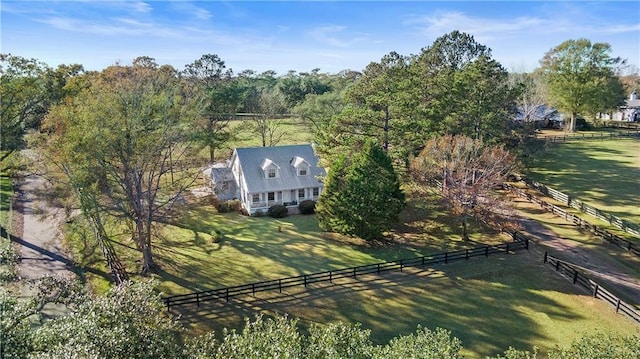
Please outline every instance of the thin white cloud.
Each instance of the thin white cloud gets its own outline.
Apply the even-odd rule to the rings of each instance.
[[[471,34],[475,37],[487,40],[499,37],[503,37],[535,31],[539,33],[543,31],[546,32],[550,29],[557,29],[557,23],[551,24],[549,20],[534,17],[524,16],[506,20],[489,18],[475,17],[467,15],[461,12],[437,12],[431,15],[410,18],[404,22],[407,25],[417,26],[421,31],[427,35],[436,37],[454,30],[457,30]]]
[[[346,28],[345,26],[335,25],[329,25],[317,27],[307,32],[309,36],[318,42],[322,44],[340,48],[350,48],[355,44],[362,41],[364,39],[362,36],[348,37],[350,35],[344,35]]]
[[[174,9],[183,13],[192,18],[200,20],[208,20],[212,18],[213,14],[208,10],[202,7],[196,5],[190,2],[184,1],[173,1],[171,4]]]

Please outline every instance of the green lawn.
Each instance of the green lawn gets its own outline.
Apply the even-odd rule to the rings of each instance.
[[[553,145],[544,153],[537,156],[528,170],[528,176],[567,194],[578,198],[595,207],[613,214],[628,221],[636,223],[640,223],[640,155],[640,141],[631,139],[623,140],[593,141],[576,141]]]
[[[411,203],[401,218],[401,222],[388,236],[398,240],[368,243],[358,239],[321,232],[314,216],[297,215],[278,220],[268,217],[246,217],[236,213],[218,214],[212,205],[188,205],[176,212],[181,214],[160,225],[158,231],[160,238],[154,242],[155,258],[162,268],[157,276],[160,290],[168,294],[179,294],[195,290],[201,290],[315,272],[412,257],[479,245],[475,242],[498,243],[511,238],[475,224],[471,227],[471,242],[460,241],[459,224],[448,215],[444,207],[437,201],[438,197],[433,196],[423,204]],[[75,252],[74,256],[86,269],[88,279],[96,289],[106,288],[109,275],[100,251],[91,240],[84,241],[77,230],[72,242]],[[137,269],[139,254],[126,236],[116,236],[115,247],[121,259],[132,272]]]
[[[181,321],[197,331],[214,330],[220,334],[223,328],[241,328],[245,317],[251,317],[259,313],[270,314],[277,313],[299,318],[302,325],[339,321],[362,324],[364,329],[370,329],[373,341],[383,344],[395,336],[410,334],[419,325],[429,328],[441,327],[452,331],[452,335],[461,339],[465,348],[464,355],[468,358],[480,358],[501,353],[510,346],[530,351],[536,345],[543,353],[557,345],[566,346],[583,334],[599,332],[627,334],[640,332],[640,327],[630,320],[614,313],[615,308],[595,299],[555,273],[553,269],[542,263],[541,252],[525,252],[514,255],[503,255],[435,266],[416,273],[389,273],[378,277],[369,275],[356,282],[348,280],[338,282],[335,286],[318,285],[306,290],[293,287],[281,295],[277,293],[266,293],[234,299],[229,302],[209,302],[199,307],[191,306],[171,309],[181,314]]]
[[[0,225],[7,229],[10,224],[10,218],[11,216],[10,211],[11,207],[10,204],[12,195],[13,197],[12,179],[3,172],[0,175]]]

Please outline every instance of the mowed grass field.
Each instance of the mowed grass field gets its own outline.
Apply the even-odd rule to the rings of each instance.
[[[614,313],[614,308],[573,286],[570,281],[557,275],[548,265],[543,264],[540,252],[533,250],[510,255],[500,255],[415,270],[407,269],[402,273],[395,272],[377,276],[364,276],[356,280],[341,280],[330,284],[316,285],[307,288],[289,288],[280,295],[278,291],[231,299],[228,303],[221,301],[203,303],[200,307],[192,305],[172,309],[173,313],[180,314],[180,321],[196,332],[213,330],[220,335],[223,328],[241,329],[245,318],[251,318],[259,313],[266,315],[283,314],[298,318],[303,329],[312,323],[342,322],[361,323],[363,328],[371,331],[371,338],[377,343],[382,344],[399,335],[406,335],[415,331],[418,325],[432,329],[440,327],[450,330],[453,336],[460,338],[465,349],[463,353],[467,358],[480,358],[501,353],[510,346],[526,350],[538,347],[542,353],[557,346],[566,346],[585,334],[602,333],[623,334],[640,333],[640,326],[630,320]]]
[[[636,223],[640,223],[640,139],[623,139],[602,141],[598,140],[575,141],[551,145],[546,152],[534,158],[527,174],[530,178],[541,182],[567,194],[578,198],[601,210],[609,212],[625,220]]]

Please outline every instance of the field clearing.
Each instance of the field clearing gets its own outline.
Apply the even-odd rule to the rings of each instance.
[[[640,216],[640,162],[640,140],[633,139],[623,140],[591,141],[575,141],[553,145],[544,153],[533,159],[532,164],[528,170],[527,176],[567,194],[582,200],[595,207],[631,222],[638,223]]]
[[[624,334],[640,333],[640,326],[625,317],[614,314],[614,308],[582,291],[568,280],[557,275],[549,266],[542,263],[541,252],[533,250],[511,255],[500,255],[417,270],[363,277],[358,280],[346,279],[334,284],[313,285],[306,289],[293,288],[282,293],[264,293],[233,299],[228,303],[221,301],[204,303],[200,307],[192,306],[173,308],[172,312],[181,314],[181,322],[195,332],[213,330],[222,334],[222,327],[241,329],[245,319],[260,313],[267,315],[284,314],[298,318],[303,328],[311,324],[339,321],[362,324],[364,329],[370,329],[372,339],[377,343],[384,343],[396,336],[412,333],[418,325],[429,328],[441,327],[452,331],[452,335],[461,339],[465,348],[464,355],[469,358],[480,358],[501,353],[510,346],[526,350],[536,346],[544,353],[557,345],[566,346],[584,334],[599,332]]]
[[[430,200],[412,202],[401,216],[399,225],[388,235],[395,240],[370,243],[358,239],[321,231],[314,216],[295,215],[280,219],[265,217],[248,217],[235,213],[219,214],[212,205],[187,204],[170,219],[159,225],[157,232],[159,239],[154,242],[153,251],[161,269],[156,277],[159,282],[159,290],[170,295],[298,275],[418,256],[476,246],[480,243],[502,243],[511,237],[472,223],[470,242],[461,241],[458,222],[450,216],[434,194]],[[99,292],[108,289],[108,270],[100,251],[90,240],[84,241],[77,230],[71,243],[74,250],[74,258],[81,259],[88,279]],[[122,235],[115,236],[114,247],[130,272],[134,272],[138,264],[139,254],[130,239]]]

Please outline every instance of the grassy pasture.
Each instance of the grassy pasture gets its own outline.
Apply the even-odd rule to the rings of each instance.
[[[476,224],[471,227],[471,242],[461,241],[459,224],[449,216],[446,210],[435,195],[431,194],[429,200],[411,203],[401,217],[400,224],[390,234],[396,241],[368,243],[358,239],[322,232],[314,216],[292,216],[282,219],[246,217],[236,213],[218,214],[213,206],[187,204],[174,216],[159,226],[157,233],[160,238],[154,242],[153,252],[162,269],[157,277],[160,290],[167,294],[175,294],[309,273],[412,257],[473,246],[482,243],[498,243],[511,238]],[[76,228],[71,240],[75,255],[86,269],[89,281],[99,290],[108,286],[108,271],[100,252],[91,240],[83,241],[80,228]],[[136,271],[139,254],[128,237],[115,235],[115,248],[120,258],[131,272]]]
[[[574,196],[600,209],[611,213],[623,219],[636,223],[640,221],[640,154],[640,141],[633,139],[624,140],[590,141],[576,141],[553,145],[544,153],[534,158],[527,174],[531,178],[546,184],[569,195]]]
[[[599,332],[614,333],[640,333],[640,328],[634,322],[614,313],[614,308],[582,291],[544,265],[539,251],[533,250],[512,255],[503,255],[441,265],[421,270],[407,270],[403,273],[390,273],[379,276],[366,276],[357,280],[347,279],[331,284],[317,284],[308,288],[291,288],[281,293],[264,293],[233,299],[228,302],[208,302],[199,306],[187,306],[171,310],[181,315],[181,321],[196,332],[211,330],[221,333],[223,328],[241,328],[245,317],[252,317],[258,313],[269,315],[277,313],[299,318],[303,328],[313,323],[324,323],[337,321],[362,323],[363,328],[371,330],[371,336],[375,343],[384,343],[396,336],[410,334],[419,325],[429,328],[441,327],[449,330],[463,341],[465,358],[480,358],[501,353],[510,346],[528,350],[536,345],[543,353],[557,346],[566,346],[583,334]]]

